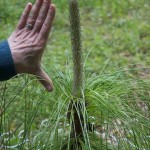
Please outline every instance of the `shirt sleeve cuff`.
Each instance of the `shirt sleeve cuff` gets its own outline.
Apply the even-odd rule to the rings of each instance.
[[[7,40],[0,43],[0,81],[2,81],[7,80],[16,75],[18,74],[16,73],[14,65],[12,56],[9,45]]]

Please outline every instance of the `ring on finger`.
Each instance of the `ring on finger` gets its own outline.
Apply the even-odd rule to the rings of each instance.
[[[26,26],[28,30],[32,30],[33,29],[33,25],[29,23],[27,23]]]

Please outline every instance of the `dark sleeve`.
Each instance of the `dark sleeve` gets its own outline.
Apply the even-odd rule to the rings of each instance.
[[[0,81],[8,80],[9,79],[17,74],[15,70],[13,61],[9,45],[7,41],[2,41],[4,42],[0,42]]]

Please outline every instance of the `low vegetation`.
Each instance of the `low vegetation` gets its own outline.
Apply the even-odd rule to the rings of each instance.
[[[35,77],[28,75],[19,75],[19,77],[5,82],[0,82],[0,149],[34,149],[55,150],[62,149],[66,150],[79,149],[87,150],[112,149],[126,150],[130,149],[137,150],[146,150],[150,149],[150,89],[150,20],[149,22],[150,15],[149,11],[150,5],[149,0],[142,1],[129,0],[123,1],[115,0],[111,1],[95,0],[91,1],[87,0],[79,1],[80,7],[81,26],[82,36],[83,62],[83,88],[81,92],[81,97],[75,101],[71,102],[75,97],[72,92],[73,76],[73,67],[71,46],[70,37],[70,31],[68,1],[62,0],[53,0],[57,8],[57,14],[54,24],[43,59],[43,66],[54,81],[55,90],[51,93],[46,92],[37,81]],[[25,0],[20,1],[16,0],[10,1],[4,0],[0,2],[0,39],[6,39],[13,30],[27,1]],[[79,120],[82,125],[82,136],[78,139],[72,137],[72,129],[75,123],[74,120],[68,119],[68,108],[72,102],[72,109],[75,109],[79,117],[82,116]]]

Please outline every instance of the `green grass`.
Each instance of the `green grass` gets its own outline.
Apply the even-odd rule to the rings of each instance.
[[[149,149],[150,137],[150,118],[150,93],[149,89],[150,85],[150,19],[150,4],[149,0],[128,0],[124,1],[116,0],[109,0],[105,1],[101,0],[84,0],[80,2],[83,46],[85,82],[85,86],[83,94],[85,99],[88,103],[87,109],[83,108],[83,113],[86,121],[85,113],[89,116],[88,121],[94,123],[98,134],[94,135],[86,132],[84,136],[86,144],[83,144],[83,149],[122,149],[120,150],[135,149],[145,150]],[[1,115],[0,122],[0,146],[12,146],[23,143],[14,149],[25,149],[26,146],[29,149],[52,149],[56,150],[64,144],[73,140],[69,138],[70,126],[66,117],[69,102],[72,98],[72,57],[70,39],[68,16],[68,5],[66,0],[53,0],[57,8],[57,13],[54,24],[43,59],[43,66],[54,81],[55,89],[53,93],[49,94],[37,82],[35,78],[27,75],[22,75],[18,78],[5,82],[0,82],[0,111]],[[5,0],[0,2],[0,39],[7,39],[13,30],[27,1],[13,0],[14,1]],[[105,133],[104,139],[98,138],[99,136],[102,137],[100,130]],[[110,142],[110,136],[113,136],[114,142]],[[11,131],[10,135],[3,134]],[[28,139],[31,141],[22,142]]]
[[[81,19],[82,29],[83,37],[82,35],[84,53],[85,57],[90,52],[86,65],[86,69],[93,70],[101,70],[107,60],[109,59],[109,66],[115,68],[123,68],[128,66],[132,67],[133,64],[139,64],[143,67],[149,67],[150,61],[150,50],[149,52],[150,44],[150,32],[149,19],[150,15],[149,11],[150,4],[149,0],[141,1],[136,1],[128,0],[123,2],[117,0],[104,2],[102,1],[89,1],[85,0],[80,2],[81,10]],[[54,66],[60,69],[66,67],[66,60],[71,59],[70,43],[69,38],[69,33],[68,10],[67,1],[61,0],[54,0],[54,3],[56,3],[57,13],[53,29],[48,44],[47,49],[45,53],[46,55],[43,59],[44,64]],[[8,23],[5,27],[1,23],[0,30],[3,31],[0,36],[1,39],[6,39],[13,30],[24,7],[27,1],[21,1],[15,0],[12,2],[6,1],[5,10],[2,1],[0,7],[0,8],[6,12],[2,11],[1,16],[1,22],[4,23],[5,18]],[[51,56],[51,59],[48,57]]]

